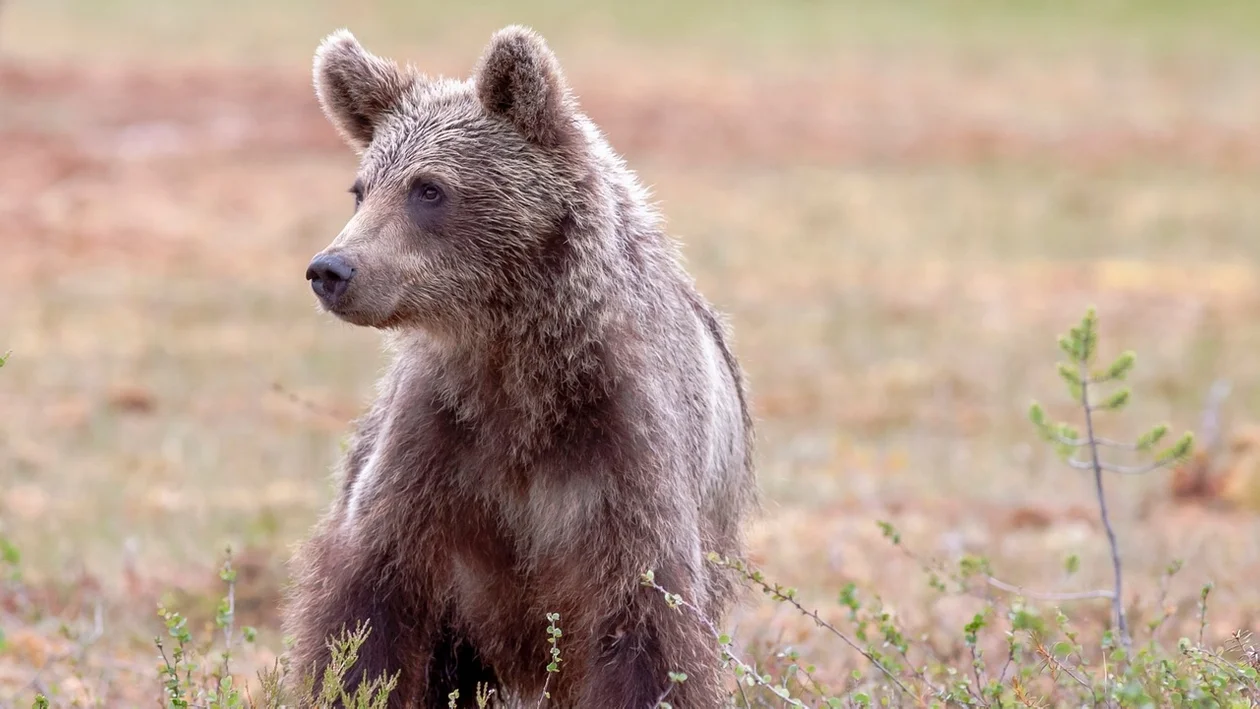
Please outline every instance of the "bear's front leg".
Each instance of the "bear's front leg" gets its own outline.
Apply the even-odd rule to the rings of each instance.
[[[679,709],[715,709],[723,704],[718,647],[711,630],[695,609],[683,607],[671,608],[658,590],[642,587],[630,602],[595,625],[595,632],[587,642],[584,673],[573,707],[598,707],[610,709],[655,709],[662,700]],[[686,680],[680,683],[670,682],[670,672],[686,674]]]
[[[358,660],[343,676],[343,687],[351,697],[362,682],[395,675],[399,678],[387,705],[392,709],[411,706],[423,689],[425,671],[428,666],[432,632],[419,593],[399,579],[396,568],[385,562],[386,553],[353,547],[334,532],[325,532],[308,541],[297,557],[296,581],[284,615],[285,632],[295,640],[290,653],[291,682],[299,686],[304,678],[313,677],[315,698],[320,696],[324,674],[332,659],[329,644],[344,634],[352,633],[364,622],[368,627],[368,635],[358,650]]]

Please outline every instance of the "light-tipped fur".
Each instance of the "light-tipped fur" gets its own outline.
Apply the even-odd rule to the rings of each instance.
[[[483,106],[490,114],[503,117],[528,139],[544,146],[556,146],[574,132],[573,112],[568,88],[558,61],[541,37],[531,30],[514,24],[495,33],[474,74],[478,96]]]
[[[709,709],[722,703],[718,648],[703,619],[668,607],[658,593],[638,583],[644,571],[718,621],[735,598],[737,584],[703,560],[707,551],[739,557],[743,549],[742,524],[755,505],[751,420],[726,325],[696,289],[641,185],[570,95],[554,55],[536,34],[515,26],[495,34],[469,80],[424,79],[368,54],[345,32],[329,37],[316,59],[317,88],[330,120],[362,154],[356,182],[357,211],[320,258],[336,258],[352,276],[323,307],[347,322],[385,330],[393,359],[341,467],[340,494],[295,560],[296,583],[285,612],[295,669],[320,673],[329,661],[326,637],[366,619],[373,627],[349,680],[398,671],[400,683],[390,706],[446,707],[451,690],[470,699],[481,681],[496,687],[499,697],[537,697],[547,679],[546,613],[560,613],[564,665],[548,686],[556,709],[650,709],[666,691],[674,707]],[[687,682],[671,686],[669,672],[686,672]]]
[[[325,114],[345,140],[359,153],[371,143],[379,120],[395,107],[416,78],[393,62],[368,53],[349,30],[341,29],[329,35],[317,49],[314,62],[314,82],[316,95]]]

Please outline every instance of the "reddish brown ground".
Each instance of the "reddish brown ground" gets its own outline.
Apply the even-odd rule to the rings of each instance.
[[[873,521],[889,518],[925,553],[986,552],[1012,581],[1041,587],[1106,585],[1107,570],[1089,488],[1040,451],[1020,418],[1029,395],[1044,396],[1066,415],[1053,379],[1054,337],[1093,301],[1120,347],[1138,346],[1148,407],[1133,414],[1195,427],[1204,382],[1230,376],[1244,402],[1256,401],[1260,275],[1255,266],[1254,172],[1260,162],[1259,100],[1254,77],[1238,75],[1207,83],[1202,68],[1163,73],[1146,65],[1113,71],[1084,59],[1059,66],[850,59],[824,71],[713,74],[684,68],[665,75],[627,70],[610,82],[592,67],[573,73],[582,104],[667,198],[672,223],[683,225],[698,277],[735,319],[765,430],[763,480],[771,503],[753,535],[757,561],[831,615],[835,590],[850,581],[878,590],[917,627],[957,632],[972,606],[931,601],[914,563],[888,551]],[[6,645],[0,652],[0,703],[44,687],[106,703],[153,696],[152,608],[164,592],[204,622],[218,589],[209,570],[221,539],[238,543],[240,620],[272,633],[246,664],[266,665],[275,649],[275,607],[288,549],[325,500],[324,477],[336,440],[360,407],[375,367],[371,338],[316,318],[300,280],[300,265],[338,229],[353,161],[318,111],[304,72],[254,69],[145,70],[0,62],[0,292],[0,331],[17,353],[3,372],[9,431],[1,449],[8,465],[0,528],[27,549],[30,585],[2,599]],[[1218,583],[1214,638],[1254,624],[1258,613],[1255,492],[1185,504],[1155,482],[1117,487],[1137,598],[1147,600],[1171,556],[1194,556],[1173,596],[1179,629],[1195,626],[1197,587],[1209,576]],[[761,605],[743,613],[740,631],[748,642],[799,642],[836,676],[854,661],[792,614]],[[58,636],[59,617],[91,636],[98,606],[105,636],[90,645]],[[1062,580],[1060,562],[1070,552],[1083,556],[1082,580]],[[1214,465],[1253,480],[1249,453]],[[1104,622],[1107,606],[1087,603],[1082,617]],[[1053,244],[1084,242],[1070,259]]]

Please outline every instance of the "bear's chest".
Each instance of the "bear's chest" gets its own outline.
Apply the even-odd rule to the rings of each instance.
[[[396,396],[377,426],[372,440],[363,440],[356,458],[362,462],[342,490],[347,523],[355,527],[372,519],[408,538],[413,545],[445,550],[465,549],[467,554],[509,554],[517,558],[544,559],[577,545],[610,522],[616,507],[611,501],[626,496],[624,488],[643,483],[634,476],[654,450],[631,436],[620,397],[607,395],[567,412],[546,427],[533,429],[533,438],[523,443],[519,437],[523,425],[507,411],[494,411],[470,421],[434,403],[432,396]],[[458,573],[461,577],[476,578],[480,564],[473,561]]]

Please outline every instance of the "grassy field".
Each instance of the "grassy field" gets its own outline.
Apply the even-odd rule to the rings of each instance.
[[[845,618],[836,594],[847,584],[881,598],[919,642],[949,657],[983,599],[937,593],[916,561],[884,540],[877,521],[895,524],[907,549],[949,565],[965,554],[984,555],[1000,580],[1056,593],[1109,587],[1111,569],[1089,478],[1059,462],[1024,417],[1033,397],[1064,417],[1072,412],[1055,374],[1056,338],[1093,303],[1101,316],[1104,352],[1138,351],[1134,404],[1106,427],[1117,438],[1159,421],[1197,431],[1211,383],[1228,380],[1224,434],[1240,441],[1212,463],[1212,473],[1245,481],[1240,490],[1196,500],[1174,495],[1169,472],[1108,481],[1134,617],[1172,612],[1161,633],[1171,639],[1200,633],[1200,588],[1214,583],[1203,641],[1213,647],[1260,622],[1260,484],[1248,427],[1260,405],[1260,2],[1149,0],[720,3],[490,2],[463,9],[399,1],[160,2],[156,0],[13,0],[0,7],[0,346],[13,354],[0,374],[0,537],[21,552],[20,577],[0,592],[0,707],[27,706],[40,691],[56,706],[152,706],[160,697],[152,638],[163,631],[155,604],[171,601],[202,628],[223,590],[215,571],[228,544],[236,552],[238,622],[258,627],[259,641],[237,661],[243,670],[266,666],[280,649],[275,606],[289,552],[330,498],[330,469],[383,361],[374,335],[319,316],[302,272],[348,217],[354,160],[319,113],[310,88],[309,58],[324,33],[348,25],[368,47],[436,72],[467,74],[493,29],[512,21],[535,25],[554,45],[585,107],[652,188],[704,292],[732,318],[760,424],[759,471],[767,509],[752,531],[755,563],[829,618]],[[728,622],[739,647],[775,666],[774,648],[793,647],[839,684],[863,659],[790,608],[751,597]],[[1064,603],[1063,609],[1093,633],[1109,620],[1107,600]],[[1161,576],[1175,559],[1186,563],[1169,583]],[[1081,568],[1065,577],[1065,559],[1075,554]]]

